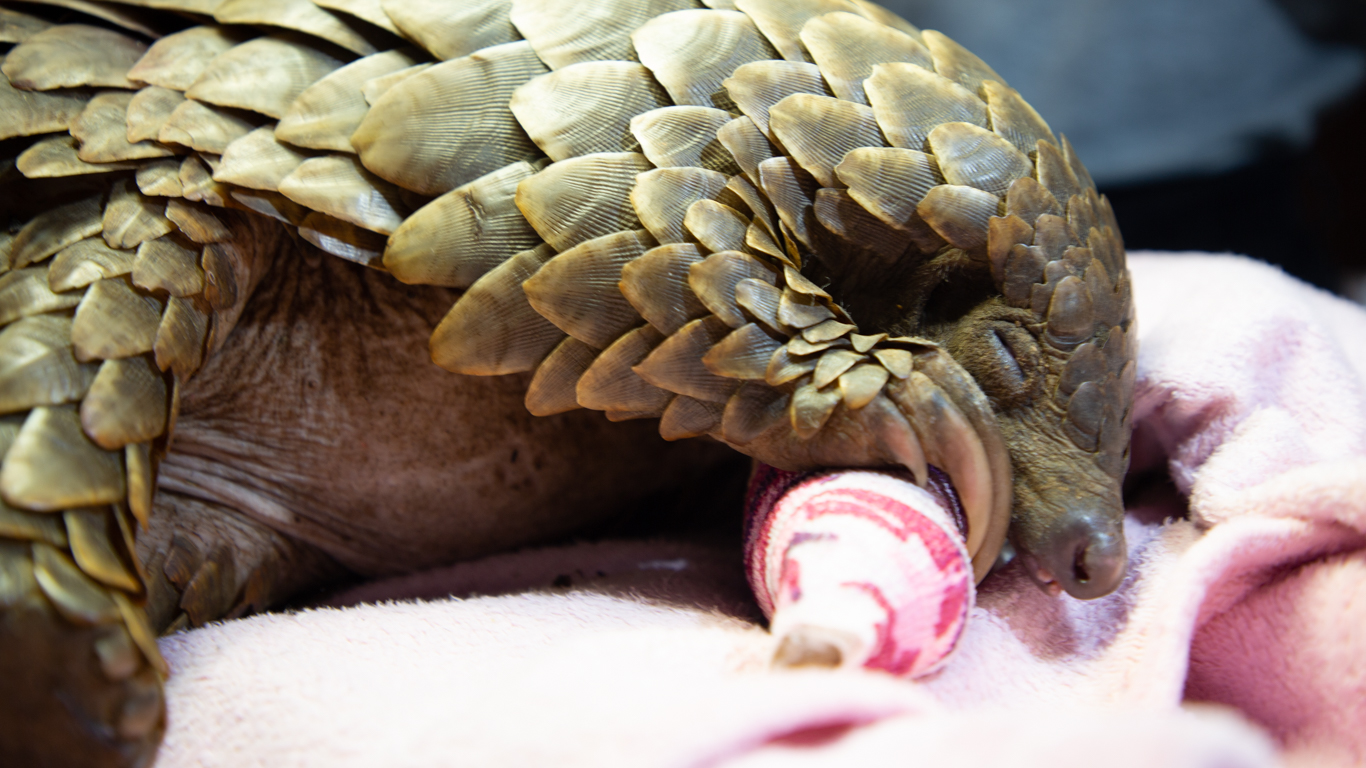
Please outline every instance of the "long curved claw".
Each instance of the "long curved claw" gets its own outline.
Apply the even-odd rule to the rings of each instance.
[[[890,388],[889,393],[921,432],[921,439],[928,461],[947,472],[962,501],[968,520],[967,547],[972,559],[975,578],[980,581],[990,570],[1000,552],[1008,530],[1012,500],[1010,459],[990,408],[965,371],[936,348],[916,356],[916,369],[901,385]]]

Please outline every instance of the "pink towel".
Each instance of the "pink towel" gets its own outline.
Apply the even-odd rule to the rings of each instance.
[[[251,617],[165,638],[161,646],[174,671],[169,683],[170,727],[158,766],[441,766],[452,765],[809,766],[859,765],[1193,766],[1360,765],[1366,757],[1366,312],[1241,258],[1198,255],[1131,255],[1141,338],[1134,472],[1168,470],[1175,489],[1150,491],[1132,501],[1126,523],[1132,572],[1115,595],[1089,602],[1045,595],[1011,567],[983,582],[956,651],[940,670],[917,682],[867,670],[785,672],[768,667],[774,648],[745,585],[740,553],[683,541],[611,542],[516,553],[365,586],[336,597],[333,603],[427,598]]]

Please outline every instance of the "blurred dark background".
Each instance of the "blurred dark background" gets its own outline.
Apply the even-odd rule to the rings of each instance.
[[[1128,249],[1194,250],[1241,253],[1275,264],[1301,279],[1366,304],[1366,234],[1355,215],[1366,209],[1366,18],[1366,0],[882,0],[884,4],[918,26],[941,30],[981,56],[1047,118],[1054,131],[1066,134],[1114,205]]]

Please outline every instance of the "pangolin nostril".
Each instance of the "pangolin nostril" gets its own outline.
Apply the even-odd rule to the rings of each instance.
[[[1076,550],[1073,565],[1073,577],[1079,583],[1087,583],[1090,579],[1090,574],[1087,568],[1087,556],[1090,548],[1084,544]]]

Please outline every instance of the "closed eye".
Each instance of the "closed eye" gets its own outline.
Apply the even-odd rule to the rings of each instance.
[[[992,329],[987,340],[991,347],[996,360],[999,373],[1005,381],[1001,382],[1016,390],[1022,390],[1026,384],[1026,376],[1012,346],[1006,336],[1004,328],[997,327]]]

